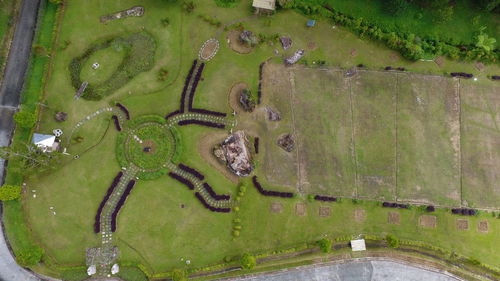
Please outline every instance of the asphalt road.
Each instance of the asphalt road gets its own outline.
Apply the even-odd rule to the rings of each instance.
[[[0,146],[8,146],[14,129],[13,116],[19,105],[20,97],[23,87],[25,75],[28,65],[35,28],[40,0],[23,0],[21,10],[16,25],[14,36],[9,55],[5,72],[0,89]],[[17,265],[8,248],[2,229],[0,229],[0,280],[11,281],[29,281],[42,280],[30,272]],[[4,160],[0,159],[0,183],[4,183]],[[3,228],[3,222],[0,226]]]

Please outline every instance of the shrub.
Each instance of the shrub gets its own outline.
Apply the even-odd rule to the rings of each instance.
[[[15,200],[19,198],[21,194],[21,186],[11,185],[5,185],[1,187],[0,188],[0,200],[4,201]]]
[[[161,19],[160,21],[163,26],[166,27],[170,24],[170,21],[168,17]]]
[[[399,246],[399,240],[398,238],[390,234],[386,236],[387,245],[392,248],[398,248]]]
[[[253,269],[256,265],[256,259],[254,256],[247,253],[245,253],[241,258],[240,263],[243,269]]]
[[[44,250],[40,247],[36,245],[31,245],[33,246],[23,249],[16,253],[16,262],[20,265],[24,267],[29,267],[38,264],[41,260],[44,253]]]
[[[185,271],[178,269],[174,269],[172,273],[172,280],[175,281],[184,281],[188,280]]]
[[[240,231],[238,230],[234,230],[232,234],[233,234],[234,237],[239,237],[240,235]]]
[[[26,111],[20,111],[14,114],[14,122],[22,128],[32,129],[31,128],[35,125],[36,121],[36,116],[34,113]]]
[[[320,249],[323,253],[327,253],[331,252],[331,249],[333,244],[332,240],[326,238],[320,239],[322,240],[317,241],[317,245],[318,245]]]
[[[215,0],[216,5],[219,7],[229,8],[234,7],[239,3],[239,0]]]
[[[409,4],[408,4],[407,0],[386,0],[388,1],[384,1],[385,9],[389,14],[398,15],[405,11],[408,7]]]

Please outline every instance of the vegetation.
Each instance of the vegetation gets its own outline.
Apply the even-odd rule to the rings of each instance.
[[[44,253],[44,251],[41,247],[37,246],[32,246],[28,248],[26,248],[16,253],[16,262],[20,265],[24,267],[29,267],[38,264],[41,260]]]
[[[11,185],[2,185],[4,186],[0,187],[0,200],[4,201],[15,200],[19,198],[21,194],[21,186]]]
[[[317,241],[317,243],[320,249],[323,253],[329,253],[331,252],[333,243],[332,240],[325,238],[322,239]]]
[[[217,6],[222,7],[228,8],[229,7],[234,7],[241,1],[239,0],[214,0]]]
[[[34,113],[26,111],[19,111],[14,114],[14,120],[19,127],[29,129],[33,127],[35,125],[36,121],[36,117]]]
[[[175,281],[186,281],[187,279],[186,272],[182,270],[177,269],[172,272],[172,280]]]
[[[392,235],[387,235],[385,238],[387,242],[387,245],[392,248],[398,248],[399,246],[399,239]]]
[[[248,253],[244,253],[241,258],[240,263],[243,269],[247,269],[248,270],[254,268],[256,265],[256,257]]]

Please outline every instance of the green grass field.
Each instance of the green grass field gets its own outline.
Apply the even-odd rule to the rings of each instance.
[[[499,73],[499,65],[489,65],[480,73],[472,65],[445,60],[441,67],[432,62],[411,62],[401,59],[397,53],[373,42],[362,40],[340,27],[333,28],[327,21],[319,21],[314,29],[305,28],[306,17],[292,11],[280,12],[270,17],[258,17],[242,24],[256,33],[291,35],[294,41],[292,49],[284,52],[277,41],[258,45],[249,55],[236,54],[226,42],[227,32],[205,22],[199,15],[213,16],[223,23],[250,16],[249,0],[243,0],[234,8],[218,8],[212,0],[197,1],[195,10],[190,14],[168,1],[140,1],[146,12],[142,17],[122,19],[103,24],[98,21],[100,16],[138,5],[137,1],[127,0],[111,2],[91,0],[66,2],[55,53],[50,59],[52,68],[42,100],[47,106],[42,109],[38,132],[49,133],[56,128],[63,129],[67,138],[75,124],[90,114],[117,101],[125,105],[133,117],[149,114],[165,115],[178,108],[185,77],[203,42],[216,35],[222,45],[217,55],[207,64],[195,96],[194,107],[232,113],[228,95],[232,86],[239,82],[247,83],[252,91],[257,92],[259,63],[271,59],[264,70],[263,102],[253,114],[237,114],[238,128],[247,130],[250,136],[261,138],[261,152],[255,156],[256,174],[267,189],[300,192],[295,199],[279,199],[260,196],[250,183],[237,213],[221,214],[208,212],[187,188],[167,176],[148,181],[138,181],[119,215],[113,242],[120,250],[119,263],[127,266],[141,264],[151,273],[165,273],[177,268],[190,269],[221,263],[225,257],[236,257],[244,252],[261,253],[294,246],[326,236],[335,237],[357,234],[383,235],[391,233],[401,238],[429,243],[479,260],[499,268],[500,254],[491,246],[499,243],[500,222],[485,211],[476,217],[469,217],[469,231],[456,230],[456,218],[445,209],[437,209],[437,228],[422,228],[417,222],[422,210],[388,210],[369,200],[357,205],[346,198],[342,203],[324,204],[305,200],[308,193],[330,194],[336,196],[391,200],[398,199],[447,205],[466,204],[470,206],[498,208],[498,174],[490,171],[498,163],[496,114],[498,85],[485,81],[487,75]],[[32,235],[54,262],[61,266],[85,265],[85,249],[100,246],[100,237],[92,231],[97,208],[113,178],[121,170],[115,155],[117,133],[107,114],[102,114],[82,126],[72,135],[84,137],[81,143],[68,145],[68,152],[81,158],[66,157],[62,165],[50,174],[36,174],[27,179],[22,204],[13,206],[7,212],[23,211]],[[124,86],[99,101],[75,100],[69,69],[70,62],[100,40],[144,31],[153,36],[156,46],[153,68],[128,80]],[[228,132],[199,126],[178,127],[181,142],[179,161],[202,172],[216,193],[236,194],[239,179],[232,176],[210,155],[213,144],[225,138]],[[366,64],[368,69],[377,70],[389,64],[403,66],[414,72],[440,74],[454,70],[474,73],[480,80],[476,83],[461,80],[459,88],[461,111],[457,112],[456,81],[444,77],[364,71],[347,80],[338,67],[348,68],[360,63]],[[99,83],[105,82],[119,66],[124,54],[109,48],[96,52],[84,65],[80,78]],[[280,66],[282,58],[299,48],[306,49],[305,61],[325,60],[330,68],[326,70],[302,66],[286,69]],[[287,153],[276,145],[277,136],[293,131],[297,137],[297,152]],[[282,113],[282,120],[276,123],[265,121],[267,105]],[[48,263],[35,267],[38,271],[60,277],[61,271]],[[240,238],[232,237],[233,219],[238,216],[243,220]],[[56,111],[68,112],[68,120],[59,124],[53,119]],[[399,213],[401,222],[397,225],[388,223],[388,211]],[[366,210],[366,220],[357,222],[353,219],[356,208]],[[480,220],[489,221],[489,231],[484,233],[477,231]],[[29,84],[30,93],[43,88],[41,79]],[[162,67],[168,70],[167,80],[161,82],[156,76]],[[331,216],[319,217],[319,207],[330,207]],[[457,121],[461,136],[458,142],[460,156],[455,155]],[[305,204],[305,215],[295,214],[296,203]],[[272,203],[280,203],[283,209],[277,213],[270,211]],[[55,8],[49,4],[47,21],[54,18]],[[457,157],[461,158],[462,172],[457,172]],[[101,67],[94,71],[90,65],[98,61]],[[166,28],[160,21],[169,18],[170,23]],[[46,33],[38,40],[50,42]],[[33,95],[27,95],[25,101],[34,101]],[[36,75],[44,69],[37,64]],[[22,241],[13,242],[14,251]],[[462,189],[457,185],[462,176]]]

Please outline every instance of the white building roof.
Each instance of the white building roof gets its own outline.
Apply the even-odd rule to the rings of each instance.
[[[275,4],[276,0],[253,0],[253,7],[258,8],[271,10],[275,10]]]
[[[351,240],[351,245],[352,251],[365,251],[366,249],[365,240],[363,239],[359,239],[355,240]]]
[[[55,141],[56,137],[53,135],[46,135],[42,134],[34,133],[32,140],[33,144],[34,144],[39,147],[52,147]]]

